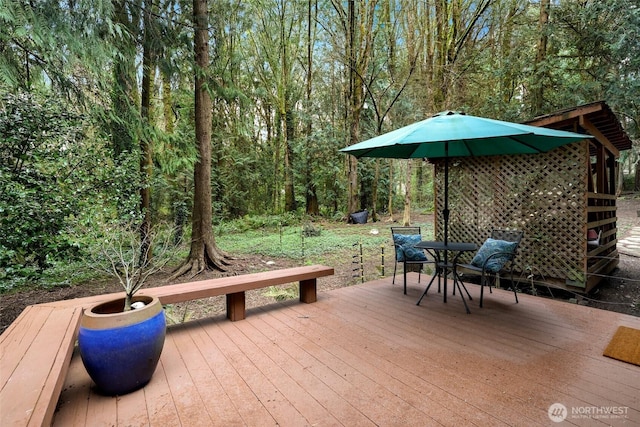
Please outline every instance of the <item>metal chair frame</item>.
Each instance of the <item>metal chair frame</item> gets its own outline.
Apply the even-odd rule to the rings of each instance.
[[[420,267],[418,271],[419,274],[418,279],[418,283],[420,283],[422,268],[424,264],[435,264],[435,260],[429,260],[426,253],[427,260],[421,261],[408,261],[405,256],[402,262],[403,266],[403,276],[404,294],[407,295],[407,265],[419,265]],[[394,234],[411,235],[421,235],[421,231],[420,227],[414,226],[400,226],[398,227],[391,227],[392,239]],[[397,261],[399,248],[395,241],[393,241],[394,247],[394,270],[392,284],[395,284],[395,278],[398,264],[401,262]]]
[[[492,277],[494,285],[496,280],[500,278],[500,272],[505,271],[509,272],[511,283],[511,287],[514,293],[516,302],[518,304],[517,287],[513,279],[514,260],[517,255],[518,248],[523,236],[523,231],[517,230],[513,230],[493,229],[489,237],[496,240],[502,240],[517,243],[516,247],[512,253],[508,252],[500,252],[490,255],[481,268],[470,264],[461,264],[457,267],[462,267],[466,270],[481,275],[481,293],[479,306],[483,307],[483,300],[484,286],[487,285],[491,294],[492,293],[491,284],[487,284],[488,278]],[[503,268],[499,271],[495,273],[485,271],[486,267],[490,259],[500,255],[507,255],[509,259]]]

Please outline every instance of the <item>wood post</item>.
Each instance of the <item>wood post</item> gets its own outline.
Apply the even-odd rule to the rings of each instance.
[[[230,293],[226,295],[227,303],[227,318],[232,321],[242,320],[245,319],[245,292]]]
[[[299,289],[300,297],[300,301],[306,303],[313,303],[317,301],[316,284],[317,281],[314,277],[313,279],[303,280],[300,281],[300,291]]]

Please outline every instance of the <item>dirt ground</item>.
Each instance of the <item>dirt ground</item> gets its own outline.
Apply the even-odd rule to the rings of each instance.
[[[543,296],[568,300],[573,299],[582,304],[608,310],[640,316],[640,257],[621,253],[619,267],[593,291],[588,295],[577,295],[553,289],[550,294],[541,290]],[[2,295],[0,299],[0,334],[13,321],[27,305],[120,291],[120,286],[114,281],[102,280],[79,285],[48,290],[42,289],[28,290]],[[171,306],[167,308],[167,316],[170,322],[176,323],[206,316],[222,315],[225,310],[225,301],[223,296]],[[297,265],[296,260],[274,259],[267,259],[261,256],[243,256],[236,259],[226,273],[210,272],[202,274],[192,280],[202,280],[210,278],[251,273],[271,268],[284,268]],[[628,194],[618,200],[618,218],[619,240],[628,235],[633,227],[640,227],[638,212],[640,208],[640,194]],[[319,281],[318,291],[322,292],[357,283],[358,279],[354,277],[352,260],[348,257],[344,262],[333,266],[336,272],[334,276],[323,278]],[[266,296],[264,289],[247,292],[247,308],[273,303],[274,297]],[[151,279],[148,286],[160,286],[166,283],[167,274],[159,274]],[[366,271],[375,271],[379,264],[379,260],[370,259],[365,266]],[[419,220],[428,221],[433,216],[425,216]],[[390,226],[381,222],[381,228]],[[182,281],[190,281],[187,277]]]

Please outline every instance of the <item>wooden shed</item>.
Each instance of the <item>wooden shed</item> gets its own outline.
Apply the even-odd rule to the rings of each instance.
[[[631,148],[632,143],[614,114],[604,101],[589,104],[557,112],[530,120],[527,124],[594,135],[595,139],[579,141],[542,154],[454,158],[449,161],[449,206],[450,210],[449,241],[474,242],[480,246],[494,228],[517,229],[525,231],[515,266],[516,276],[519,281],[567,289],[583,293],[588,292],[618,265],[616,213],[616,187],[619,152]],[[435,166],[436,200],[435,215],[436,235],[442,239],[443,163],[442,159],[432,159]],[[599,242],[588,242],[588,234],[599,236]]]

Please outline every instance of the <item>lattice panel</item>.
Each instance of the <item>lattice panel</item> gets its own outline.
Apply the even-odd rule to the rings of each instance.
[[[481,245],[493,228],[518,229],[525,231],[516,262],[516,269],[523,278],[532,273],[539,279],[559,279],[565,281],[583,283],[587,275],[585,258],[586,188],[588,168],[588,146],[585,141],[558,148],[548,153],[531,155],[455,158],[449,160],[449,240],[471,242]],[[443,238],[442,210],[444,202],[444,159],[436,160],[436,234],[439,239]],[[466,257],[469,262],[472,254]]]

